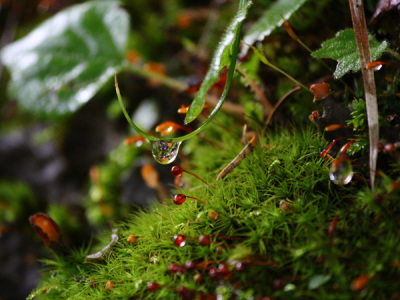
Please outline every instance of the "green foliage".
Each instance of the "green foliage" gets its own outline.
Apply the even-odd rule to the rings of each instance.
[[[351,113],[352,119],[348,121],[348,125],[357,128],[363,129],[363,130],[367,128],[367,117],[366,104],[364,100],[365,99],[354,99],[352,102],[351,107],[352,111]]]
[[[316,289],[318,288],[329,281],[331,277],[330,275],[323,275],[317,274],[319,275],[314,275],[314,276],[310,278],[309,284],[308,286],[310,290]]]
[[[31,190],[23,183],[6,181],[0,181],[0,223],[11,223],[16,222],[24,218],[26,218],[30,211],[35,208],[35,204],[34,197]]]
[[[17,98],[22,107],[39,116],[56,117],[73,112],[93,97],[115,72],[120,69],[124,61],[125,49],[128,34],[129,18],[126,12],[118,7],[118,2],[112,1],[93,1],[74,6],[59,13],[42,24],[24,38],[4,48],[2,52],[2,61],[10,69],[12,78],[9,88],[12,95]]]
[[[318,58],[329,58],[337,60],[338,62],[334,75],[336,79],[343,77],[347,73],[351,71],[356,72],[360,70],[360,61],[353,29],[347,29],[338,32],[335,37],[322,43],[322,48],[312,53],[312,56]],[[370,48],[372,61],[377,60],[384,52],[388,50],[388,44],[385,40],[381,43],[376,40],[372,35],[369,35]]]
[[[229,66],[229,71],[224,91],[220,99],[220,102],[214,112],[216,113],[224,101],[228,91],[235,67],[239,44],[237,41],[234,46],[234,41],[240,39],[241,29],[241,25],[245,18],[248,10],[252,2],[248,0],[241,0],[236,14],[229,25],[224,35],[220,41],[217,47],[210,65],[209,69],[203,82],[186,115],[185,123],[189,123],[196,119],[201,112],[204,106],[207,93],[215,82],[219,79],[220,71],[224,67]]]
[[[142,151],[139,147],[131,146],[127,146],[122,142],[118,147],[111,151],[106,161],[102,164],[94,168],[97,179],[91,181],[85,203],[87,217],[89,222],[94,225],[100,225],[115,219],[127,218],[128,210],[127,206],[120,203],[121,186],[123,177],[130,169],[137,158],[141,155]]]
[[[307,2],[307,0],[278,0],[265,10],[262,15],[255,23],[247,32],[243,40],[246,44],[251,45],[258,41],[262,41],[266,37],[270,35],[274,30],[278,28],[283,24],[285,19],[289,19],[293,13],[295,13],[301,6]],[[242,50],[242,54],[244,54],[248,51],[248,47],[244,46]]]

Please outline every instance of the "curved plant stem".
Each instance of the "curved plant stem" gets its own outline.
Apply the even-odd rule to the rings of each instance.
[[[355,36],[360,58],[361,68],[364,86],[367,112],[369,135],[370,152],[369,155],[370,181],[371,189],[374,189],[376,170],[378,151],[379,132],[378,113],[376,90],[374,77],[374,73],[372,70],[368,70],[366,66],[371,62],[371,56],[367,30],[362,0],[349,0],[350,7]]]
[[[274,70],[280,73],[286,77],[294,83],[302,88],[306,91],[312,94],[311,90],[305,86],[297,80],[287,73],[278,67],[273,64],[266,58],[264,54],[263,54],[255,47],[251,45],[247,45],[250,47],[251,47],[254,52],[259,58],[261,62]]]
[[[135,131],[146,138],[151,141],[161,141],[159,140],[174,141],[181,142],[190,138],[194,136],[203,130],[210,122],[215,116],[222,106],[227,96],[230,86],[235,70],[236,62],[239,50],[241,32],[242,28],[243,21],[241,21],[238,26],[235,35],[234,41],[232,45],[231,59],[229,69],[225,86],[221,96],[217,104],[211,113],[203,124],[198,128],[192,132],[183,136],[179,137],[171,138],[160,138],[152,136],[145,132],[136,125],[132,120],[127,112],[122,100],[120,92],[118,85],[116,74],[115,75],[115,86],[118,100],[124,115],[128,122]],[[152,78],[158,80],[162,81],[163,84],[179,90],[184,90],[184,85],[177,84],[176,80],[167,80],[167,77],[158,74],[156,79],[152,72]],[[137,74],[146,77],[150,76],[146,73],[147,71],[130,67],[130,70]],[[246,0],[241,0],[239,4],[239,9],[243,8],[245,4]]]

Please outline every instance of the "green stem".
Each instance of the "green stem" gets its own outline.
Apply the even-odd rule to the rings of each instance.
[[[274,65],[255,47],[251,45],[248,45],[254,52],[259,58],[261,62],[270,67],[276,71],[287,77],[290,80],[302,88],[306,91],[312,94],[311,90],[298,81],[290,75],[278,67]]]
[[[184,91],[188,88],[187,84],[183,82],[164,75],[144,69],[144,68],[128,63],[126,63],[123,68],[123,69],[141,77],[148,79],[151,79],[156,81],[163,85],[180,92]]]
[[[400,54],[393,50],[389,48],[386,50],[386,51],[392,55],[394,57],[399,60],[400,60]]]
[[[235,70],[236,62],[239,50],[241,32],[242,30],[243,21],[240,22],[236,31],[235,38],[232,47],[231,61],[225,86],[219,101],[205,122],[198,128],[192,132],[181,137],[169,138],[159,138],[149,135],[137,126],[132,120],[127,112],[122,100],[115,73],[115,84],[117,96],[121,108],[126,119],[133,129],[151,141],[158,141],[162,140],[171,141],[176,141],[181,142],[194,136],[204,129],[216,115],[222,106],[227,96]],[[132,66],[126,66],[125,68],[140,76],[160,81],[162,84],[178,90],[185,90],[187,86],[178,81],[162,75]],[[240,0],[239,9],[243,8],[247,0]]]
[[[277,71],[288,78],[290,80],[308,92],[312,94],[312,93],[309,88],[308,88],[294,78],[290,75],[278,67],[276,66],[271,63],[267,64],[267,65],[276,71]]]

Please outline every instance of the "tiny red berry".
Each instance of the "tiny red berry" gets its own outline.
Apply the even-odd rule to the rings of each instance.
[[[244,271],[246,268],[246,264],[242,262],[241,263],[240,261],[235,264],[235,269],[238,271]]]
[[[174,235],[174,242],[175,246],[180,247],[184,247],[186,243],[186,239],[184,235]]]
[[[199,244],[202,246],[206,246],[210,244],[211,242],[210,237],[207,235],[201,235],[198,240]]]
[[[218,265],[218,267],[217,271],[220,275],[225,276],[231,275],[230,274],[229,266],[226,263],[222,263]]]
[[[147,283],[147,287],[149,291],[153,292],[158,290],[160,287],[161,286],[157,283],[155,282],[151,282],[151,281]]]
[[[185,267],[175,263],[171,263],[170,265],[169,263],[168,269],[170,273],[175,274],[181,275],[182,274],[185,272]]]
[[[191,270],[196,268],[197,264],[192,260],[187,260],[185,263],[185,267],[187,270]]]
[[[215,280],[216,279],[217,279],[219,274],[218,273],[217,269],[215,268],[210,268],[209,270],[209,274],[210,278]]]
[[[174,200],[173,200],[175,204],[180,205],[182,205],[185,201],[187,197],[183,194],[177,194],[174,196]]]
[[[179,286],[181,287],[178,287],[178,292],[180,296],[181,299],[186,300],[191,300],[196,298],[196,292],[183,286]]]
[[[182,175],[183,171],[183,170],[180,166],[176,165],[177,166],[173,166],[171,170],[171,173],[174,177]]]

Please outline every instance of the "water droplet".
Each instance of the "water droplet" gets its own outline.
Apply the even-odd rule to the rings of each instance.
[[[344,185],[348,184],[351,180],[353,176],[353,170],[352,165],[349,159],[344,157],[345,158],[339,158],[333,161],[331,165],[331,171],[329,175],[330,179],[336,184],[340,185]]]
[[[151,141],[151,147],[153,156],[156,161],[161,164],[168,164],[172,162],[176,159],[179,149],[181,142],[173,141],[155,140],[157,141]]]

